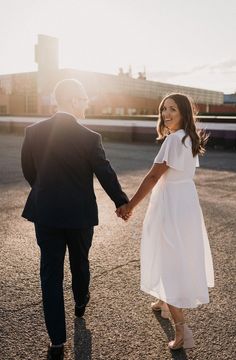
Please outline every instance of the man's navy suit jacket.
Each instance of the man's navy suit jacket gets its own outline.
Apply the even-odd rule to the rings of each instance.
[[[90,130],[78,123],[72,115],[64,113],[57,113],[50,118],[27,127],[22,148],[22,168],[24,176],[32,188],[23,211],[22,216],[30,221],[50,227],[61,228],[81,228],[90,227],[98,224],[98,210],[93,185],[93,175],[95,174],[105,191],[118,207],[128,202],[128,198],[122,190],[115,173],[106,157],[102,146],[100,134]]]

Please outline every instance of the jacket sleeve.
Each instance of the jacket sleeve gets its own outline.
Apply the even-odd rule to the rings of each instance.
[[[25,135],[21,151],[21,163],[23,174],[26,180],[27,180],[31,187],[32,187],[36,179],[36,171],[33,160],[32,155],[32,150],[30,144],[29,133],[26,127],[25,134]]]
[[[90,159],[92,166],[94,172],[99,181],[103,188],[111,199],[115,204],[117,208],[121,206],[129,201],[127,196],[122,190],[115,172],[111,166],[109,161],[106,157],[104,149],[102,145],[101,136],[99,135],[96,139],[91,155]]]

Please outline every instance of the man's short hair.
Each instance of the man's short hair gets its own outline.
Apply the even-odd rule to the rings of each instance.
[[[58,105],[62,105],[70,103],[73,97],[79,97],[83,98],[87,97],[87,95],[82,83],[75,79],[65,79],[63,80],[58,82],[55,86],[53,93],[55,100]]]

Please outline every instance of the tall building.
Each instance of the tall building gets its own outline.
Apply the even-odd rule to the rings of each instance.
[[[58,39],[43,35],[38,35],[38,42],[35,47],[35,60],[38,65],[38,71],[34,72],[5,75],[0,75],[0,114],[5,115],[49,115],[55,111],[55,104],[52,97],[52,91],[57,81],[67,78],[75,78],[81,81],[87,90],[90,100],[88,115],[151,115],[156,114],[161,98],[171,92],[182,92],[191,96],[196,103],[200,112],[236,112],[236,104],[224,104],[224,96],[223,92],[214,91],[175,85],[152,81],[147,80],[145,73],[140,73],[138,79],[132,78],[131,66],[126,74],[121,68],[118,75],[105,74],[94,72],[82,71],[74,69],[59,69],[58,64]]]
[[[37,92],[38,104],[37,111],[39,114],[44,113],[44,109],[48,109],[50,107],[51,101],[50,91],[54,86],[57,81],[59,69],[58,64],[58,39],[51,37],[43,35],[38,35],[38,42],[35,46],[35,61],[38,65],[37,80]]]

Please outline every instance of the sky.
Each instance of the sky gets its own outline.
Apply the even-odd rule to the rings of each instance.
[[[147,79],[152,80],[221,91],[228,93],[236,92],[236,0],[0,0],[0,74],[6,74],[31,71],[37,71],[37,66],[34,61],[34,46],[37,42],[37,35],[42,34],[57,37],[59,41],[59,67],[116,74],[121,66],[127,72],[130,65],[135,78],[140,71],[146,70]]]

